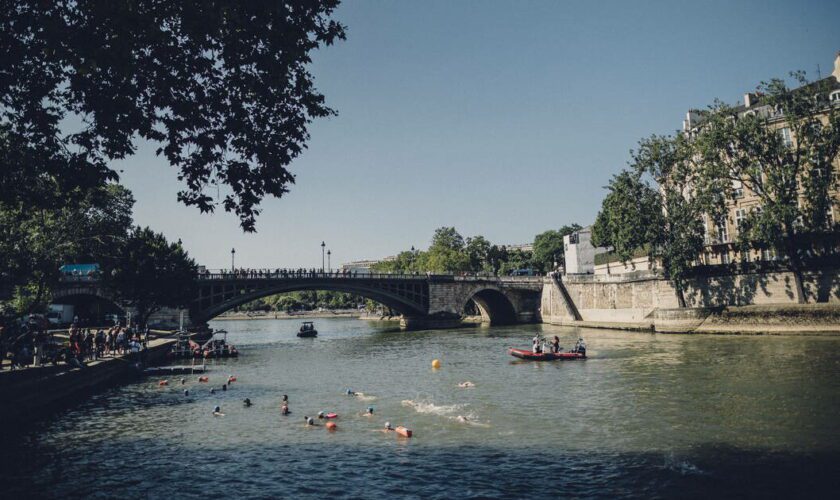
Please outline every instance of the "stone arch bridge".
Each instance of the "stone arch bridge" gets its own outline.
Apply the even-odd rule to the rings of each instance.
[[[240,273],[217,271],[201,273],[197,278],[196,295],[189,307],[190,322],[194,325],[203,324],[215,317],[238,306],[266,296],[287,292],[310,290],[329,290],[351,293],[377,301],[402,315],[401,325],[407,329],[446,328],[460,324],[465,307],[471,300],[475,302],[484,322],[492,324],[508,324],[532,322],[537,320],[544,278],[538,277],[520,277],[390,274],[351,274],[331,272],[255,271]],[[67,298],[79,293],[113,300],[111,294],[97,282],[76,283],[69,279],[56,291],[55,298]]]

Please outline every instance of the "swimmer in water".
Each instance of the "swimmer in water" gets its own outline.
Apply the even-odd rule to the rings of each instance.
[[[225,384],[222,385],[222,390],[225,391],[227,390],[227,385]]]
[[[181,385],[184,385],[186,383],[186,379],[185,378],[181,378],[180,381]]]
[[[347,389],[346,394],[346,395],[351,396],[356,396],[357,394],[353,391],[351,389]]]
[[[213,414],[215,416],[225,416],[225,414],[221,413],[220,406],[218,406],[218,405],[214,407]]]
[[[186,388],[183,392],[184,396],[189,396],[189,390],[186,390]]]
[[[374,408],[369,406],[365,412],[361,414],[361,416],[370,417],[374,415]]]
[[[211,393],[209,394],[215,394],[215,389],[213,388],[211,388],[209,392]]]
[[[288,396],[284,394],[282,398],[281,406],[282,405],[288,405]]]
[[[281,406],[281,414],[283,415],[287,415],[291,413],[287,404],[283,404],[285,405]]]
[[[456,418],[458,422],[463,423],[467,423],[469,422],[468,418],[462,415],[458,415]]]
[[[474,387],[475,385],[473,382],[469,381],[465,381],[460,383],[457,385],[461,388],[467,388]]]
[[[304,416],[306,426],[315,426],[317,425],[312,417]]]
[[[317,416],[318,416],[319,419],[324,419],[325,417],[325,413],[324,411],[320,411]]]
[[[387,432],[392,431],[394,430],[390,422],[386,422],[384,426],[383,432]]]
[[[249,407],[252,406],[252,403],[249,398],[245,398],[247,399],[244,399],[243,404],[245,407]]]

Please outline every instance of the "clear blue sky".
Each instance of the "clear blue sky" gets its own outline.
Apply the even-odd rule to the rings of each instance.
[[[628,152],[642,136],[676,131],[688,107],[705,107],[717,97],[733,103],[763,80],[801,68],[814,77],[818,63],[826,77],[840,46],[840,2],[836,1],[669,1],[637,2],[347,1],[335,16],[348,26],[348,41],[318,51],[313,68],[317,85],[340,116],[312,124],[309,150],[291,166],[298,179],[289,196],[264,201],[257,234],[243,234],[231,214],[204,215],[176,203],[177,173],[145,143],[134,157],[121,163],[122,180],[136,195],[135,220],[179,239],[199,262],[213,268],[230,266],[230,248],[236,247],[237,267],[320,267],[320,242],[324,239],[333,253],[333,265],[350,260],[388,256],[413,245],[425,249],[435,228],[454,225],[464,236],[481,234],[496,243],[525,243],[539,232],[573,222],[587,225],[595,218],[608,179],[626,164]]]

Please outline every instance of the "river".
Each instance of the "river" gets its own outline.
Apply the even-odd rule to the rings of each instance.
[[[251,497],[338,498],[510,498],[536,496],[643,497],[825,496],[840,487],[840,337],[662,335],[533,325],[403,333],[386,324],[349,319],[319,319],[317,339],[296,339],[297,320],[224,321],[211,325],[229,330],[229,341],[240,349],[240,358],[211,362],[208,384],[190,376],[183,386],[176,376],[161,388],[157,377],[113,388],[3,440],[1,454],[4,497],[205,497],[209,495]],[[545,363],[518,361],[506,354],[508,346],[527,347],[535,332],[558,337],[567,348],[582,334],[589,345],[588,360]],[[322,411],[339,413],[337,432],[304,427],[302,417]],[[387,421],[413,429],[411,440],[376,431]],[[281,395],[288,394],[292,416],[279,415]],[[220,388],[230,374],[238,378],[226,392]],[[225,416],[214,417],[211,409],[218,404]],[[374,408],[374,417],[360,416],[369,405]],[[433,358],[441,360],[441,369],[431,369]],[[364,397],[346,395],[346,389],[364,393]],[[464,380],[474,382],[474,388],[458,387]],[[246,396],[254,405],[243,407]]]

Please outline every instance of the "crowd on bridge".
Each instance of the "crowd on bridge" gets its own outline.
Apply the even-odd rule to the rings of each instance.
[[[284,279],[307,278],[365,278],[387,276],[403,277],[410,276],[432,276],[435,274],[428,272],[422,273],[415,271],[403,273],[375,272],[344,269],[327,270],[316,268],[305,268],[287,269],[283,268],[269,269],[237,268],[239,269],[225,269],[212,271],[205,269],[201,270],[198,275],[200,279]],[[499,278],[500,274],[487,272],[458,272],[445,275],[463,278]],[[535,273],[530,276],[538,277],[541,273]]]
[[[199,273],[199,278],[212,279],[228,279],[237,278],[242,279],[247,278],[252,279],[265,278],[270,279],[285,278],[337,278],[342,277],[346,278],[364,276],[370,275],[365,273],[359,273],[358,271],[345,269],[326,270],[315,268],[279,269],[260,269],[238,268],[240,269],[212,271],[206,270]]]

